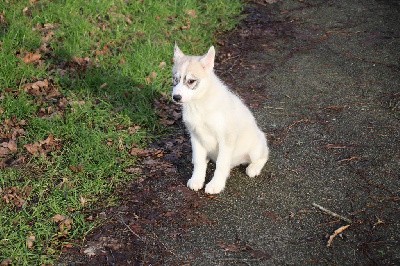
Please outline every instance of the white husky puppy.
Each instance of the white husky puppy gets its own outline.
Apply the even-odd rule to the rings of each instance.
[[[176,44],[174,49],[173,84],[173,90],[172,94],[173,100],[183,106],[183,120],[190,134],[192,149],[192,161],[194,168],[192,176],[188,181],[187,186],[191,189],[196,191],[204,187],[207,163],[209,159],[217,163],[213,178],[205,187],[205,192],[211,194],[220,193],[225,187],[231,168],[241,164],[248,164],[246,172],[249,177],[253,177],[259,175],[269,156],[269,151],[264,133],[259,129],[251,112],[236,95],[231,92],[213,72],[215,55],[215,51],[213,45],[205,56],[186,56]]]

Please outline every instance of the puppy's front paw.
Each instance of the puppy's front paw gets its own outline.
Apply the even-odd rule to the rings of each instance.
[[[217,194],[221,192],[222,192],[225,187],[225,182],[211,180],[206,186],[205,188],[205,192],[209,194]]]
[[[202,180],[197,179],[193,178],[192,178],[188,180],[187,185],[189,188],[195,191],[197,191],[203,187],[204,183],[204,181]]]

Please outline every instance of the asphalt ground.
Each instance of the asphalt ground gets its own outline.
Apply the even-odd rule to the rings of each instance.
[[[130,184],[121,194],[126,200],[122,205],[99,211],[106,222],[89,236],[82,247],[66,250],[60,261],[60,265],[310,265],[400,265],[400,5],[399,1],[334,1],[286,0],[270,4],[266,1],[248,2],[244,12],[246,16],[236,29],[218,38],[216,72],[251,108],[260,126],[266,133],[271,151],[270,159],[259,177],[251,179],[246,176],[244,167],[237,167],[232,172],[224,192],[216,196],[208,196],[203,191],[193,192],[186,188],[186,183],[191,174],[189,139],[180,122],[172,135],[152,145],[154,149],[163,149],[164,157],[143,160],[143,179]],[[317,204],[352,221],[346,221],[318,209],[312,204]],[[146,167],[146,160],[159,160],[160,168],[150,167]],[[329,237],[337,229],[343,229],[327,247]],[[211,163],[208,178],[213,174]]]

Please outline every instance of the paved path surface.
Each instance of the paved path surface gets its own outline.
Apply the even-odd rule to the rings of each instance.
[[[163,148],[165,156],[159,162],[169,170],[147,169],[148,180],[131,184],[128,192],[121,193],[126,199],[126,205],[107,210],[102,214],[109,219],[105,225],[95,231],[81,249],[75,249],[63,256],[61,265],[149,265],[374,265],[400,265],[400,5],[398,1],[334,1],[288,0],[270,4],[249,4],[244,12],[248,15],[237,29],[220,40],[217,73],[251,106],[260,125],[266,131],[271,147],[271,157],[260,177],[253,179],[246,178],[244,166],[234,169],[224,192],[217,196],[206,196],[203,191],[193,192],[184,187],[190,175],[190,150],[187,138],[181,129],[171,138],[155,144],[155,148]],[[328,236],[348,223],[318,210],[313,202],[352,220],[350,226],[327,247]],[[91,247],[94,251],[91,257],[85,255]]]

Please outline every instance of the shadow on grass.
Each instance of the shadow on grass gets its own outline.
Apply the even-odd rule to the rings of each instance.
[[[118,66],[113,66],[109,68],[94,65],[91,58],[73,58],[62,53],[59,58],[57,54],[51,59],[55,64],[51,67],[61,74],[60,83],[61,88],[67,96],[79,98],[96,102],[101,101],[105,102],[111,105],[114,111],[128,116],[135,124],[143,126],[152,131],[155,131],[159,129],[156,122],[157,116],[153,105],[154,99],[160,97],[160,94],[153,85],[140,84],[136,82],[130,77],[122,73],[122,69],[118,69]]]

